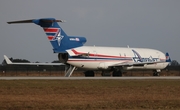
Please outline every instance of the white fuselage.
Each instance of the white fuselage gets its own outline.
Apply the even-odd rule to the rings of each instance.
[[[109,69],[109,66],[119,64],[127,63],[144,62],[156,62],[158,63],[150,64],[145,64],[142,66],[132,66],[134,65],[128,66],[122,66],[124,70],[125,68],[126,70],[133,69],[163,69],[169,64],[166,60],[165,54],[160,51],[152,49],[142,48],[135,48],[117,47],[105,47],[87,46],[83,46],[76,48],[67,50],[68,53],[70,57],[67,62],[68,63],[76,67],[80,68],[96,70],[103,69]]]

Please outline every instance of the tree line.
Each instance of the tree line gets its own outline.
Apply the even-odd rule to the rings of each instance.
[[[0,68],[1,71],[8,71],[6,70],[11,71],[62,71],[63,69],[63,72],[65,67],[62,65],[61,66],[59,65],[60,66],[56,65],[38,65],[39,62],[38,61],[34,62],[38,64],[36,65],[7,65],[7,64],[5,60],[3,60],[1,65]],[[17,63],[30,63],[30,61],[25,59],[17,59],[9,58],[12,62]],[[59,61],[57,60],[55,60],[50,63],[59,63]]]
[[[50,71],[59,71],[63,70],[63,71],[65,70],[65,66],[63,65],[59,66],[45,65],[7,65],[6,61],[4,60],[3,60],[1,65],[0,68],[1,71],[7,70],[12,71],[28,71],[26,70],[33,71],[43,71],[41,70]],[[174,60],[173,59],[169,66],[168,65],[166,69],[171,70],[180,70],[180,63],[179,65],[178,61]],[[31,62],[25,59],[17,59],[9,58],[11,61],[15,63],[15,62],[22,63],[29,63]],[[57,60],[55,60],[50,63],[59,63],[59,61]],[[39,63],[38,61],[34,63]]]

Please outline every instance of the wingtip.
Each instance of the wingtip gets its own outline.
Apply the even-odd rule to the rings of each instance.
[[[8,64],[12,64],[12,63],[6,55],[4,55],[4,58],[7,63]]]

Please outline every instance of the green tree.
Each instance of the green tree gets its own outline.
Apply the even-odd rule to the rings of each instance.
[[[172,60],[171,62],[171,66],[179,66],[179,64],[176,60]]]

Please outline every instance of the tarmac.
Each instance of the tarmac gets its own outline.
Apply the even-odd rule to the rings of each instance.
[[[169,79],[173,80],[177,79],[175,80],[179,79],[180,81],[180,77],[178,76],[167,76],[151,77],[31,77],[25,76],[27,77],[0,77],[0,80],[100,80],[105,79],[110,80],[114,79],[117,80],[145,80],[147,79],[158,80],[156,79],[160,80],[164,79],[169,80]]]

